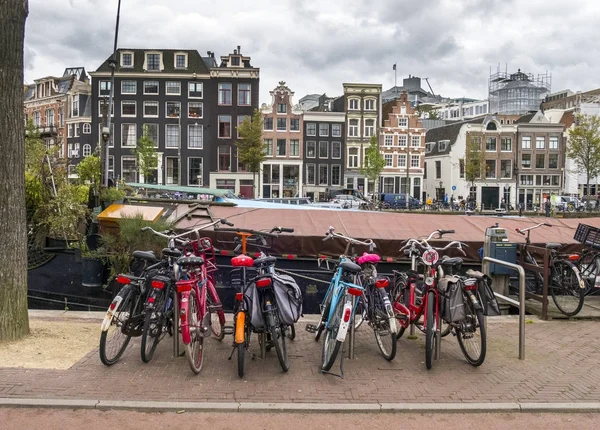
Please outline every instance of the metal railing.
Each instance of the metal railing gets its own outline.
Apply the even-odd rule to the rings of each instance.
[[[504,261],[489,257],[484,257],[482,261],[482,268],[484,273],[489,275],[489,262],[510,268],[518,272],[519,280],[519,301],[514,300],[498,293],[494,293],[496,297],[514,306],[518,307],[519,311],[519,360],[525,360],[525,301],[526,297],[525,290],[525,272],[522,266],[513,263],[509,263]]]

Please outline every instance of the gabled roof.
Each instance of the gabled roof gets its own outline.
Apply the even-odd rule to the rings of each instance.
[[[482,124],[485,118],[483,117],[479,117],[470,120],[458,122],[441,127],[433,128],[427,131],[426,136],[426,143],[432,142],[449,141],[449,143],[446,147],[445,151],[439,151],[439,146],[437,145],[429,152],[426,153],[426,157],[437,155],[450,152],[451,146],[455,143],[458,136],[463,125],[468,124]]]
[[[164,69],[161,73],[188,74],[192,73],[203,74],[208,74],[209,70],[200,54],[197,50],[173,49],[118,49],[116,58],[117,64],[116,72],[124,74],[138,74],[145,73],[143,67],[145,59],[144,56],[145,52],[151,51],[163,53],[163,59]],[[185,69],[179,69],[174,67],[174,53],[187,53],[188,57],[188,67]],[[120,56],[121,52],[134,52],[134,60],[133,67],[121,67],[120,62]],[[112,54],[97,68],[96,72],[110,72],[109,61],[112,57]]]
[[[517,124],[521,124],[530,123],[530,122],[534,117],[537,114],[535,113],[530,113],[520,117],[515,123]]]

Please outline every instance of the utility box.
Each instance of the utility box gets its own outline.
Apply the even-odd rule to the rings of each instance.
[[[508,243],[508,238],[506,230],[502,228],[498,228],[497,226],[487,228],[484,242],[483,255],[510,263],[516,263],[517,259],[517,243]],[[514,273],[514,270],[501,265],[489,263],[489,270],[491,275],[510,275]]]

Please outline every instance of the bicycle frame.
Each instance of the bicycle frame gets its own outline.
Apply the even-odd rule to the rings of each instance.
[[[326,294],[331,294],[331,301],[327,321],[325,324],[325,328],[329,328],[329,323],[334,315],[335,310],[340,300],[346,300],[346,301],[344,305],[343,316],[337,335],[337,340],[344,343],[349,326],[352,323],[358,301],[347,300],[346,299],[349,289],[358,290],[356,296],[361,296],[365,292],[364,288],[356,283],[349,283],[341,279],[343,272],[343,267],[338,267]],[[355,276],[355,282],[360,282],[359,276]],[[340,263],[346,260],[345,256],[340,258]],[[350,314],[348,314],[348,310],[350,310]]]

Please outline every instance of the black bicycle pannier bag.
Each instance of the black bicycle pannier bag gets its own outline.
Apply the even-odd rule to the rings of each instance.
[[[493,290],[491,286],[491,279],[487,275],[482,278],[484,279],[479,279],[478,283],[477,288],[483,309],[483,314],[486,316],[496,316],[500,315],[499,306]]]
[[[260,302],[257,289],[255,283],[251,283],[246,289],[244,293],[244,298],[246,307],[250,321],[252,326],[257,329],[261,329],[265,327],[265,324]]]
[[[303,300],[301,291],[294,278],[288,275],[280,274],[273,275],[273,286],[280,322],[284,325],[292,325],[297,322],[302,314],[302,310]]]
[[[438,286],[440,301],[440,314],[442,319],[447,322],[459,322],[465,319],[465,307],[462,281],[457,277],[447,276],[439,281]]]

